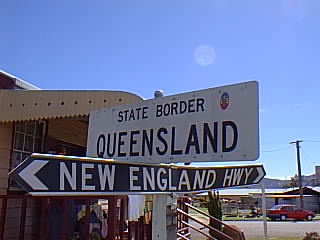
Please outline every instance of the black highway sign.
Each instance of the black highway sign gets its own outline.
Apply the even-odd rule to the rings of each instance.
[[[177,192],[198,192],[207,190],[254,184],[259,183],[265,175],[264,166],[260,164],[229,166],[199,167],[175,165],[171,164],[160,164],[130,163],[97,158],[75,157],[70,157],[58,155],[33,154],[12,171],[9,173],[11,178],[18,183],[21,187],[32,195],[47,196],[55,196],[64,195],[77,196],[81,195],[132,194],[162,193]]]

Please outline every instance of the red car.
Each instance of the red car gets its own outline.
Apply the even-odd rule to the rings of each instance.
[[[315,213],[311,211],[297,208],[296,205],[292,205],[286,204],[288,205],[276,205],[272,207],[273,208],[267,210],[267,217],[268,217],[272,220],[280,219],[280,220],[284,221],[288,218],[293,219],[300,219],[310,221],[312,221],[313,217],[315,217]]]

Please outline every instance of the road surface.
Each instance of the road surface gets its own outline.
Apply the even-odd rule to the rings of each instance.
[[[320,222],[318,221],[267,221],[267,229],[268,237],[304,237],[306,232],[320,232]],[[232,224],[237,226],[244,231],[246,238],[263,236],[264,231],[263,226],[263,221],[227,221],[226,224]]]
[[[320,233],[320,221],[267,221],[267,228],[268,238],[277,237],[304,237],[306,232],[316,232]],[[241,229],[242,229],[246,237],[246,238],[259,237],[264,237],[263,221],[258,221],[249,220],[245,221],[223,221],[230,225],[235,225]],[[193,230],[191,230],[192,235],[192,239],[207,239],[200,234]],[[199,227],[201,225],[189,220],[191,224]],[[201,218],[202,222],[205,219]]]

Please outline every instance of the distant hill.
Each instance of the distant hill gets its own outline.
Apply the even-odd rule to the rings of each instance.
[[[290,183],[290,180],[273,179],[271,178],[265,178],[260,182],[264,183],[265,188],[271,189],[274,188],[283,188],[284,185]]]
[[[261,188],[260,186],[261,182],[262,184],[263,182],[266,189],[270,189],[283,188],[284,185],[289,183],[291,181],[289,180],[274,179],[270,178],[264,178],[260,183],[260,184],[251,185],[247,186],[241,186],[238,188],[247,188],[254,189]]]
[[[270,189],[283,188],[283,185],[287,184],[291,181],[289,180],[274,179],[270,178],[264,178],[260,183],[260,184],[256,184],[247,186],[239,186],[234,188],[245,188],[254,189],[261,188],[261,186],[259,185],[263,182],[266,189]]]
[[[265,188],[268,189],[279,188],[283,188],[283,186],[291,182],[291,180],[285,180],[269,178],[265,178],[260,182],[263,183],[264,183]],[[306,176],[302,176],[302,185],[305,186],[314,186],[316,181],[315,178],[315,174],[311,174],[313,175]],[[251,185],[253,186],[248,186],[248,188],[260,188],[259,185]]]

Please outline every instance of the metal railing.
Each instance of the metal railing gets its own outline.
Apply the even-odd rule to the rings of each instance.
[[[231,236],[238,236],[238,239],[245,239],[243,233],[239,233],[239,231],[230,226],[216,218],[197,208],[186,202],[181,202],[179,205],[180,208],[177,208],[178,218],[178,222],[177,239],[182,240],[187,239],[191,239],[191,234],[188,228],[190,228],[197,232],[201,234],[208,239],[212,240],[216,240],[218,238],[222,240],[231,240],[234,238]],[[221,225],[224,231],[219,231],[219,230],[200,220],[188,213],[189,208],[204,216],[212,220],[212,221]],[[190,224],[188,220],[191,220],[196,223],[201,225],[203,227],[196,227]],[[208,234],[208,229],[213,232],[216,238]]]

